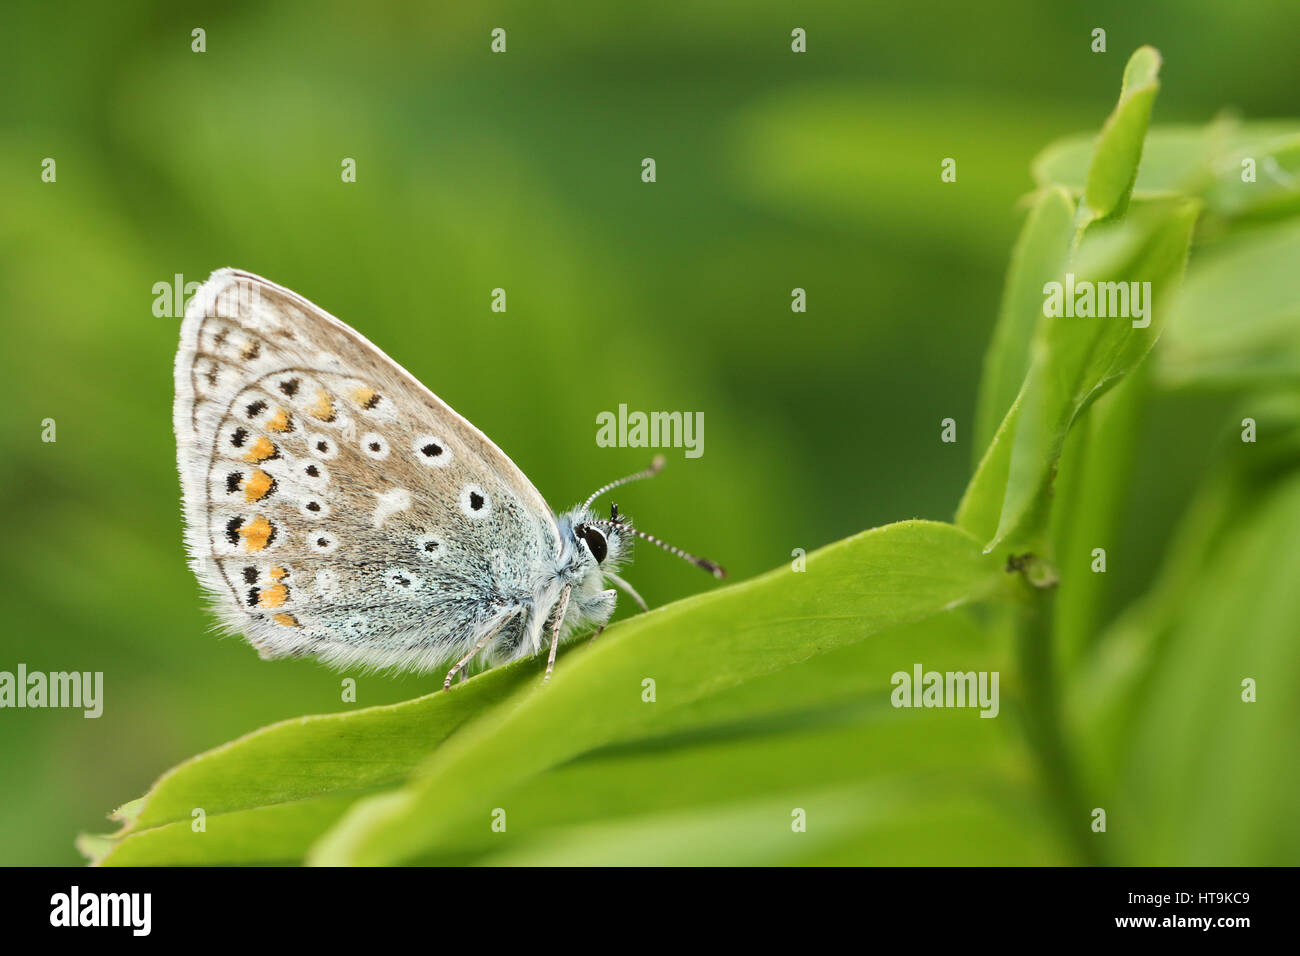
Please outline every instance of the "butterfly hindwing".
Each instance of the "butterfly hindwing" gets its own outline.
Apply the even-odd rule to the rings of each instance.
[[[225,624],[246,635],[265,657],[312,654],[334,664],[428,669],[471,647],[487,623],[528,604],[537,575],[559,554],[559,535],[550,509],[518,468],[486,437],[363,337],[301,297],[252,274],[221,269],[197,292],[186,312],[177,359],[175,421],[190,561]]]

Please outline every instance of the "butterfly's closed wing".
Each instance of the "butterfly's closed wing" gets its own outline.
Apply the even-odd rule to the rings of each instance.
[[[551,510],[517,467],[481,433],[358,333],[294,293],[248,273],[221,269],[198,291],[186,312],[176,364],[174,421],[191,563],[226,625],[246,635],[265,657],[311,654],[335,664],[428,669],[467,648],[487,629],[507,618],[520,629],[539,575],[560,553],[560,538]]]

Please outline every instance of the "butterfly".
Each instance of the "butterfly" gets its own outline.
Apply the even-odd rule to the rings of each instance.
[[[637,538],[656,544],[722,578],[725,570],[634,528],[614,504],[606,520],[590,509],[594,499],[618,486],[655,475],[664,465],[661,455],[649,468],[605,485],[572,511],[556,515],[518,467],[488,438],[358,332],[297,294],[248,272],[225,269],[214,272],[187,305],[175,365],[174,422],[189,562],[226,630],[243,634],[265,659],[312,656],[334,667],[426,671],[452,661],[443,689],[476,660],[494,664],[536,654],[549,642],[545,679],[551,677],[560,640],[584,630],[602,630],[615,610],[617,586],[646,608],[637,592],[617,574]]]

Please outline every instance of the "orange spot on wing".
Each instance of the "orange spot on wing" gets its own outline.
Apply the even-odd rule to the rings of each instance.
[[[264,424],[268,430],[276,432],[286,432],[292,430],[292,422],[288,412],[281,408],[276,410],[275,414]]]
[[[259,436],[244,457],[248,462],[257,463],[276,456],[277,452],[276,445],[264,436]]]
[[[277,584],[260,592],[257,606],[261,608],[276,608],[282,606],[288,598],[289,590],[285,584]]]
[[[269,570],[269,575],[272,580],[279,581],[288,576],[288,571],[281,566],[274,566]]]
[[[359,406],[366,409],[374,408],[379,399],[379,394],[372,388],[362,386],[354,390],[351,397],[354,402]]]
[[[244,483],[246,500],[250,502],[260,500],[270,493],[275,483],[274,479],[267,473],[259,469],[255,471]]]
[[[317,392],[316,400],[308,412],[313,417],[324,422],[330,422],[334,420],[336,414],[332,400],[328,393],[322,390]]]
[[[286,613],[276,613],[272,619],[278,624],[286,626],[299,626],[299,623],[293,615]]]
[[[275,532],[274,526],[264,517],[259,515],[251,522],[239,528],[238,534],[243,537],[246,549],[251,552],[263,550],[269,543]]]

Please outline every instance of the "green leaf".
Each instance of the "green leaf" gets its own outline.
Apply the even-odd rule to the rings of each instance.
[[[1212,565],[1260,502],[1273,497],[1279,478],[1290,479],[1300,468],[1300,419],[1294,399],[1282,395],[1250,399],[1263,441],[1243,443],[1235,429],[1226,434],[1213,458],[1220,464],[1207,475],[1168,543],[1163,564],[1152,586],[1102,635],[1068,687],[1066,708],[1083,744],[1089,775],[1107,785],[1113,785],[1116,754],[1124,750],[1147,692],[1145,687],[1162,666],[1161,654],[1171,641],[1170,635],[1186,612],[1188,594],[1199,592],[1216,573]]]
[[[990,593],[1004,577],[997,564],[981,554],[978,542],[953,526],[913,520],[872,530],[809,555],[805,574],[783,568],[746,583],[707,594],[637,617],[612,630],[588,649],[568,655],[549,688],[528,688],[444,745],[403,791],[359,802],[313,851],[311,862],[366,864],[398,862],[435,850],[469,822],[492,809],[503,790],[589,750],[645,734],[662,712],[697,702],[819,654],[863,640],[887,628],[926,617]],[[652,707],[641,699],[644,679],[656,681],[658,699]]]
[[[314,841],[340,818],[361,795],[374,789],[367,788],[357,792],[340,792],[329,795],[251,809],[214,814],[204,820],[203,829],[197,831],[189,820],[134,831],[124,837],[113,837],[109,847],[79,846],[100,866],[274,865],[299,865]]]
[[[955,523],[981,541],[992,541],[998,528],[1010,473],[1011,456],[1021,411],[1021,402],[1024,392],[1022,388],[996,431],[964,492],[957,509]]]
[[[1300,749],[1300,708],[1292,691],[1300,682],[1300,646],[1294,638],[1300,614],[1300,550],[1294,547],[1294,530],[1300,526],[1300,481],[1293,475],[1244,512],[1238,511],[1218,547],[1208,554],[1204,573],[1180,594],[1177,617],[1157,645],[1146,648],[1153,665],[1137,699],[1137,712],[1115,757],[1120,777],[1115,789],[1101,798],[1114,808],[1111,821],[1120,818],[1130,861],[1158,865],[1290,865],[1300,854],[1300,824],[1293,810],[1300,799],[1300,777],[1295,756]],[[1256,702],[1242,700],[1244,679],[1256,681]]]
[[[1102,548],[1111,556],[1117,549],[1124,499],[1130,488],[1130,479],[1143,412],[1149,391],[1147,365],[1139,365],[1128,378],[1085,411],[1068,436],[1059,462],[1051,519],[1051,559],[1059,574],[1053,621],[1053,640],[1058,680],[1066,681],[1095,639],[1097,626],[1108,610],[1109,577],[1092,571],[1094,548]]]
[[[1300,212],[1300,125],[1293,121],[1241,123],[1225,118],[1204,126],[1160,126],[1149,129],[1131,196],[1134,200],[1184,195],[1200,196],[1205,200],[1208,212],[1228,220],[1276,218]],[[1082,195],[1099,138],[1085,133],[1058,140],[1041,152],[1033,163],[1033,175],[1040,188],[1053,185],[1065,188],[1074,196]],[[1254,181],[1243,181],[1245,159],[1253,161]]]
[[[1277,124],[1270,124],[1251,137],[1254,127],[1248,127],[1215,162],[1214,171],[1219,174],[1210,178],[1204,194],[1208,207],[1225,218],[1267,220],[1300,214],[1300,124],[1290,123],[1285,130],[1277,130]],[[1253,179],[1249,178],[1245,166],[1248,160],[1253,164]]]
[[[986,449],[957,509],[956,524],[988,542],[990,552],[1001,544],[1038,550],[1049,511],[1045,490],[1073,418],[1131,368],[1149,348],[1158,330],[1130,337],[1126,346],[1114,327],[1103,337],[1099,327],[1062,327],[1060,319],[1041,321],[1045,282],[1060,278],[1073,259],[1070,246],[1062,255],[1059,217],[1069,205],[1069,196],[1049,187],[1039,200],[1018,244],[997,329],[989,350],[977,413],[977,446]],[[1093,222],[1124,214],[1136,179],[1151,108],[1158,89],[1159,55],[1152,47],[1141,47],[1126,65],[1119,101],[1093,145],[1071,242],[1076,245]],[[1135,259],[1134,267],[1157,265],[1138,258],[1144,240],[1157,245],[1163,228],[1174,237],[1184,232],[1178,266],[1185,257],[1195,213],[1169,212],[1169,224],[1151,223],[1151,210],[1146,211],[1150,237],[1134,229],[1095,236],[1077,252],[1085,256],[1077,270],[1084,275],[1121,269],[1125,253]],[[1161,274],[1140,277],[1154,282]]]
[[[998,320],[986,355],[977,408],[975,442],[976,449],[986,449],[1020,390],[1029,364],[1030,344],[1043,313],[1043,285],[1063,274],[1070,250],[1075,207],[1067,191],[1059,187],[1049,187],[1040,192],[1028,216],[1013,250]]]
[[[611,844],[582,849],[611,863],[641,859],[636,833],[668,823],[660,835],[668,842],[676,822],[730,808],[743,817],[754,804],[774,808],[762,825],[768,843],[749,847],[747,830],[728,827],[716,834],[713,846],[727,860],[760,858],[764,863],[841,861],[847,840],[862,861],[899,862],[920,858],[939,861],[1068,862],[1072,855],[1046,827],[1031,757],[1019,733],[1018,688],[1001,644],[989,638],[981,615],[960,609],[898,627],[658,716],[643,735],[589,752],[493,796],[492,805],[508,812],[508,833],[490,832],[486,815],[456,829],[419,863],[446,864],[470,859],[495,863],[501,852],[574,859],[564,848],[590,830]],[[918,661],[928,669],[1002,672],[1000,720],[989,720],[962,709],[896,709],[890,705],[891,674],[910,671]],[[872,838],[859,840],[850,826],[832,844],[790,842],[792,808],[804,808],[818,833],[833,826],[819,798],[828,791],[862,793],[862,823]],[[675,854],[705,856],[690,847],[692,827],[686,822]],[[875,796],[899,791],[906,797],[883,806]],[[1024,821],[1020,839],[1008,840],[1006,831]],[[965,831],[957,846],[945,839],[953,831]]]
[[[1145,208],[1123,223],[1089,231],[1071,267],[1078,281],[1151,283],[1147,327],[1135,327],[1129,318],[1048,317],[1041,323],[1024,389],[1012,413],[1015,417],[1013,442],[1007,467],[1006,491],[996,532],[987,547],[1033,539],[1040,534],[1050,480],[1068,431],[1077,416],[1139,363],[1160,334],[1174,289],[1182,272],[1200,205],[1193,201],[1174,201]]]
[[[125,824],[109,853],[97,842],[85,844],[102,865],[143,861],[156,863],[281,861],[300,854],[331,820],[320,815],[332,807],[340,810],[360,793],[401,782],[422,759],[462,723],[503,698],[532,677],[531,669],[519,666],[494,669],[467,683],[454,694],[436,693],[402,703],[327,715],[309,716],[273,724],[189,760],[163,775],[145,796],[122,806],[113,816]],[[203,809],[208,830],[194,835],[191,828],[193,810]],[[294,818],[320,822],[316,830],[302,837],[304,824]],[[243,840],[242,851],[224,847],[228,840]],[[265,820],[276,820],[275,827],[263,833]],[[332,799],[340,793],[348,796],[343,805]],[[255,839],[245,839],[247,831],[259,834]]]
[[[125,829],[110,838],[82,838],[83,851],[104,866],[301,862],[310,847],[365,797],[360,807],[405,806],[413,793],[430,799],[423,765],[451,737],[460,744],[449,761],[479,763],[481,752],[504,749],[506,764],[486,769],[489,780],[528,783],[527,768],[539,769],[600,746],[658,735],[699,734],[699,728],[737,721],[760,730],[802,704],[815,714],[835,698],[869,699],[878,711],[889,673],[910,667],[918,645],[905,646],[884,667],[831,669],[789,680],[791,666],[905,622],[933,616],[991,592],[1004,577],[969,536],[947,524],[908,522],[868,532],[809,555],[805,574],[784,568],[758,579],[672,605],[612,628],[588,649],[567,652],[551,685],[539,687],[536,659],[489,671],[453,689],[400,704],[278,723],[188,761],[162,777],[146,796],[118,810]],[[916,725],[914,750],[931,753],[985,754],[981,774],[1020,763],[968,738],[971,730],[991,741],[1002,734],[968,711],[960,714],[968,725],[950,733],[951,751],[935,742],[945,720]],[[952,628],[935,625],[942,659],[979,652],[979,631],[963,625],[959,641],[945,638]],[[880,738],[879,754],[897,753],[889,744],[912,736],[887,727],[854,730],[854,740]],[[641,676],[652,674],[659,683],[659,703],[651,708],[641,701]],[[364,853],[406,855],[406,839]],[[193,829],[193,809],[204,809],[204,828]],[[962,670],[990,664],[962,657]],[[822,730],[823,719],[813,717],[813,733],[836,732]],[[487,741],[466,754],[467,739]],[[528,725],[522,735],[511,730],[520,719]],[[548,805],[534,795],[525,804]],[[626,766],[614,775],[626,780]]]
[[[1209,177],[1213,158],[1220,146],[1214,134],[1215,126],[1169,126],[1152,127],[1147,134],[1141,161],[1131,195],[1131,199],[1150,199],[1193,193],[1197,185]],[[1084,133],[1069,136],[1053,142],[1034,159],[1031,167],[1034,179],[1040,188],[1053,185],[1065,188],[1075,197],[1082,197],[1099,139],[1096,133]]]
[[[1153,47],[1143,46],[1133,53],[1125,68],[1119,102],[1103,127],[1095,148],[1085,184],[1080,214],[1083,225],[1123,213],[1135,183],[1152,106],[1159,88],[1158,75],[1161,62],[1159,53]]]
[[[1063,863],[1058,845],[1039,816],[1004,800],[1000,811],[994,799],[1002,795],[985,786],[964,793],[885,781],[871,786],[823,791],[799,792],[743,803],[712,805],[676,813],[575,826],[485,857],[484,864],[511,866],[595,866],[618,865],[663,866],[768,865],[1046,865]],[[804,811],[810,823],[806,832],[792,832],[792,807]]]
[[[1300,222],[1289,222],[1228,238],[1198,258],[1174,304],[1169,331],[1157,354],[1161,382],[1174,386],[1209,385],[1234,387],[1273,384],[1300,384]]]

